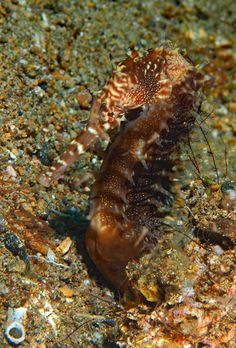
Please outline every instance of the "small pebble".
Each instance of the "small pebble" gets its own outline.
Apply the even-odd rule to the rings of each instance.
[[[8,175],[15,178],[16,176],[17,178],[17,173],[13,167],[9,165],[8,167],[7,165],[7,171]]]
[[[61,255],[65,255],[69,250],[72,244],[72,241],[70,237],[66,237],[60,244],[56,249],[56,251],[60,253]]]
[[[8,294],[10,291],[9,289],[4,283],[0,283],[0,295],[4,295],[3,296]]]
[[[224,252],[224,251],[219,245],[215,245],[214,247],[213,245],[213,249],[218,256],[221,256]]]
[[[7,265],[7,271],[10,273],[23,273],[25,270],[25,263],[21,260],[12,260],[14,261],[10,261]]]
[[[214,191],[218,191],[218,190],[220,186],[219,184],[212,184],[211,186],[211,190]]]
[[[77,97],[76,97],[80,107],[82,108],[80,109],[88,109],[90,107],[90,103],[92,98],[90,93],[86,90],[83,90],[78,93]]]
[[[71,297],[75,294],[74,290],[67,287],[63,287],[59,288],[59,291],[66,297]]]

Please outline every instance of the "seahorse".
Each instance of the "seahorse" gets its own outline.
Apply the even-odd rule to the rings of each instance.
[[[143,56],[134,49],[126,60],[118,64],[116,69],[107,83],[98,94],[92,105],[89,121],[86,128],[71,144],[63,155],[49,171],[38,179],[42,185],[48,186],[62,175],[69,165],[73,162],[99,139],[109,139],[109,131],[118,127],[125,116],[128,120],[108,148],[99,174],[93,188],[91,198],[90,225],[86,233],[86,244],[89,255],[99,269],[110,282],[123,292],[130,287],[125,271],[125,267],[130,260],[137,259],[146,251],[157,242],[161,214],[158,209],[165,204],[171,184],[170,175],[173,162],[170,157],[174,150],[193,128],[195,115],[193,111],[198,97],[198,92],[204,81],[203,75],[185,58],[178,51],[164,48],[149,49]],[[129,120],[129,112],[132,111],[132,120]]]
[[[159,227],[161,223],[161,214],[160,210],[168,197],[171,182],[170,178],[173,162],[170,157],[174,150],[187,136],[193,127],[195,116],[194,110],[198,97],[198,92],[204,81],[203,75],[186,60],[175,50],[161,49],[149,50],[146,56],[137,58],[136,63],[140,61],[143,71],[139,73],[140,88],[136,88],[137,93],[141,93],[141,88],[145,89],[142,93],[147,95],[149,90],[149,81],[155,81],[155,91],[153,89],[154,83],[150,87],[150,98],[141,106],[136,104],[135,118],[125,124],[108,149],[100,171],[93,188],[91,198],[90,225],[86,233],[86,244],[89,255],[97,267],[107,279],[111,283],[123,293],[131,288],[126,275],[125,268],[129,261],[138,259],[158,242]],[[134,80],[133,73],[140,70],[130,69],[131,80]]]

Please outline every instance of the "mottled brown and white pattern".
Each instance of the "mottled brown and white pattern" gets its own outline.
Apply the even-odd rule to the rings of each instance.
[[[66,169],[70,165],[99,139],[109,139],[108,131],[119,126],[122,118],[128,111],[145,105],[149,105],[157,100],[167,98],[171,95],[172,84],[181,79],[181,75],[187,65],[190,69],[190,64],[179,54],[175,51],[158,48],[148,50],[147,54],[143,56],[136,51],[132,51],[126,60],[118,64],[116,69],[107,83],[94,100],[91,109],[88,125],[68,147],[65,153],[59,158],[58,158],[50,169],[39,177],[39,181],[42,185],[47,187],[62,176]]]

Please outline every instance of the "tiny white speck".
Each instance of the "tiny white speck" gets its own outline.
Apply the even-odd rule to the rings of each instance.
[[[47,17],[45,13],[43,13],[41,14],[42,18],[42,19],[44,23],[45,28],[46,27],[49,27],[49,22]]]
[[[108,123],[104,123],[104,125],[103,126],[105,130],[111,129],[110,128],[110,124]]]
[[[80,154],[82,154],[84,152],[84,148],[82,144],[78,143],[76,143],[77,148],[77,152]]]
[[[93,127],[88,127],[88,131],[92,134],[97,135],[97,133],[96,129],[92,128]]]
[[[62,166],[67,166],[67,164],[64,160],[60,159],[58,159],[57,163],[58,161],[58,163],[64,165]]]
[[[84,286],[88,287],[89,286],[91,285],[91,281],[89,280],[84,280],[83,282]]]

